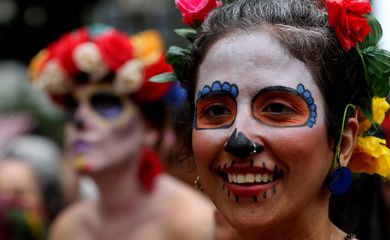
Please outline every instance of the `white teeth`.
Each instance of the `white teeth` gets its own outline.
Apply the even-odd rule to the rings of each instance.
[[[271,174],[266,173],[262,174],[244,174],[246,175],[241,174],[237,174],[237,175],[229,173],[228,176],[228,181],[231,183],[240,183],[238,184],[245,183],[255,183],[253,182],[261,183],[261,182],[265,183],[273,181],[273,175]]]
[[[256,174],[255,177],[255,181],[257,182],[261,182],[262,180],[262,175],[260,174]]]
[[[255,178],[254,174],[246,174],[245,177],[245,181],[251,183],[253,183]]]
[[[267,182],[268,180],[268,176],[270,176],[266,173],[262,175],[262,180],[263,182]]]
[[[245,183],[245,179],[246,180],[244,175],[239,174],[238,176],[237,174],[237,183]]]

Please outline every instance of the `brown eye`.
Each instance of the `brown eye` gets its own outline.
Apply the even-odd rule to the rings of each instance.
[[[196,110],[196,114],[195,125],[196,129],[211,129],[222,128],[230,126],[234,121],[236,114],[236,104],[233,98],[229,95],[219,95],[221,96],[207,97],[202,98],[197,101]]]
[[[222,117],[227,116],[231,114],[231,111],[229,109],[222,105],[215,105],[207,108],[205,112],[205,116],[213,118],[214,117]]]
[[[256,120],[267,125],[284,127],[291,126],[301,126],[305,125],[309,118],[310,111],[307,103],[294,89],[279,87],[273,88],[264,89],[255,96],[252,101],[252,113]]]
[[[294,111],[293,109],[283,104],[279,103],[270,103],[272,104],[268,104],[264,109],[263,107],[262,111],[272,113],[278,114],[289,113],[293,113]]]

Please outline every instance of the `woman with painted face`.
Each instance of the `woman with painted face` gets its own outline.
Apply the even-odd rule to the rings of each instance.
[[[192,29],[177,31],[192,43],[191,49],[171,47],[166,59],[173,65],[176,75],[164,74],[155,78],[159,80],[177,77],[188,91],[193,120],[192,125],[192,148],[201,184],[226,220],[238,231],[240,239],[355,239],[354,234],[344,232],[331,222],[328,215],[329,196],[347,191],[352,179],[352,171],[388,176],[390,168],[390,152],[380,134],[380,124],[389,105],[383,97],[387,96],[390,53],[376,47],[380,37],[380,24],[367,15],[371,9],[369,1],[331,0],[317,2],[308,0],[242,0],[217,2],[212,0],[206,1],[176,0],[176,5],[182,13],[184,24],[190,25]]]
[[[61,215],[50,232],[50,239],[211,239],[213,232],[213,207],[201,194],[163,173],[163,167],[155,150],[161,138],[164,124],[164,98],[171,89],[172,83],[154,83],[147,80],[155,74],[172,71],[170,66],[164,60],[162,40],[156,31],[147,31],[131,36],[104,25],[96,25],[89,27],[83,27],[66,34],[43,50],[34,58],[31,64],[32,83],[50,94],[53,100],[63,106],[69,117],[65,131],[65,147],[66,159],[70,161],[80,173],[88,175],[96,182],[100,195],[96,201],[87,201],[76,204]]]

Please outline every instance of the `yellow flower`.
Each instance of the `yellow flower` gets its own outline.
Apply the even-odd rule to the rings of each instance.
[[[389,103],[386,100],[386,98],[382,98],[374,97],[372,101],[373,112],[373,116],[374,120],[376,123],[380,124],[383,122],[386,113],[390,107]]]
[[[162,37],[158,31],[152,30],[146,30],[130,37],[130,41],[131,41],[134,47],[134,51],[135,57],[143,62],[147,65],[154,63],[161,55],[164,51],[164,43]]]
[[[32,59],[30,64],[29,67],[28,72],[30,79],[34,80],[37,79],[41,71],[42,65],[43,67],[44,62],[46,62],[50,55],[48,50],[47,49],[43,49]]]
[[[390,176],[390,150],[386,146],[386,140],[378,138],[374,136],[368,136],[366,137],[358,137],[357,142],[357,146],[354,151],[348,166],[352,171],[357,172],[363,172],[367,173],[372,174],[376,173],[385,177]]]
[[[373,119],[377,124],[381,124],[383,122],[386,113],[390,107],[390,104],[385,100],[387,99],[383,98],[374,97],[372,100],[372,105]],[[359,129],[359,135],[361,135],[369,129],[370,129],[372,124],[370,120],[362,113],[362,117],[360,118]]]

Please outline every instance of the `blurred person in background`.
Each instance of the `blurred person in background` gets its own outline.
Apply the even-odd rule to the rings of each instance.
[[[51,140],[42,136],[26,134],[15,139],[7,145],[4,151],[4,155],[0,160],[0,194],[1,216],[5,223],[3,227],[7,235],[8,239],[16,240],[23,239],[46,239],[47,230],[50,224],[64,206],[62,195],[59,164],[60,152],[56,144]]]
[[[51,231],[50,238],[55,240],[68,239],[201,239],[213,239],[214,229],[213,207],[204,196],[174,178],[163,172],[163,166],[156,151],[163,140],[165,112],[165,98],[172,88],[172,83],[156,83],[148,81],[150,77],[160,73],[172,71],[170,66],[165,63],[162,39],[156,31],[147,31],[130,36],[109,26],[99,24],[88,27],[82,27],[66,34],[43,50],[33,59],[30,69],[32,84],[42,89],[49,94],[54,101],[64,108],[69,117],[65,129],[65,157],[82,174],[90,176],[95,182],[99,191],[99,198],[78,203],[68,209],[59,217]]]
[[[58,167],[60,152],[58,145],[61,133],[55,130],[62,122],[62,115],[54,107],[47,98],[33,88],[28,84],[26,67],[22,63],[11,61],[2,61],[0,65],[0,239],[24,240],[33,239],[46,239],[47,228],[65,204],[62,193],[60,168]]]

